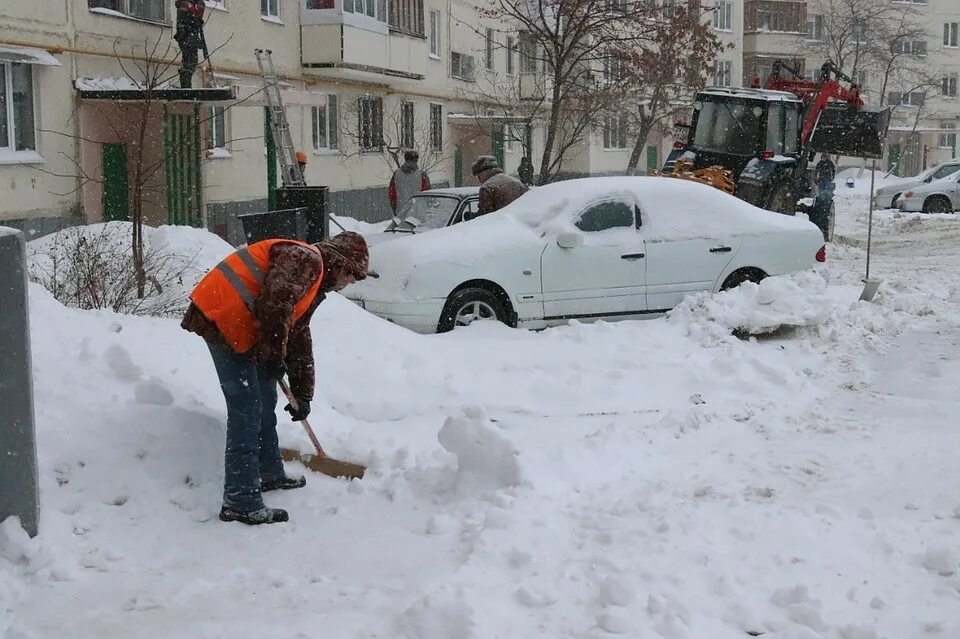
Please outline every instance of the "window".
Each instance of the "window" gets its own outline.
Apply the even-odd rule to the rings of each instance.
[[[939,137],[939,147],[946,149],[956,149],[957,143],[957,132],[942,132]],[[944,167],[934,174],[934,179],[938,179],[957,171],[957,165],[949,167]],[[943,122],[940,127],[951,131],[956,131],[956,122]],[[949,172],[944,175],[937,176],[937,173],[949,168]]]
[[[900,92],[890,92],[888,95],[888,104],[892,105],[913,106],[919,107],[924,105],[925,101],[925,94],[921,92],[902,93]]]
[[[493,29],[487,28],[485,35],[485,68],[488,70],[494,70],[494,34]]]
[[[429,40],[429,47],[430,55],[434,57],[439,57],[441,41],[440,36],[440,12],[437,10],[431,10],[429,14],[430,25]]]
[[[354,13],[358,15],[365,15],[376,20],[383,22],[387,22],[387,13],[386,0],[343,0],[343,8],[344,12]]]
[[[520,33],[519,40],[520,68],[520,72],[525,74],[536,73],[538,69],[538,46],[535,38],[531,33]]]
[[[923,40],[911,40],[901,39],[893,42],[891,46],[891,51],[896,54],[907,54],[919,56],[925,56],[927,53],[927,42]]]
[[[603,57],[603,78],[606,82],[615,83],[624,79],[625,69],[625,61],[623,57],[619,52],[614,51],[610,51]]]
[[[960,23],[954,22],[950,23],[945,23],[943,31],[943,45],[947,47],[956,47],[960,46]]]
[[[786,103],[770,102],[768,109],[768,114],[765,149],[779,155],[796,155],[799,151],[799,111],[795,108],[790,108]]]
[[[717,61],[714,76],[714,86],[732,86],[732,61]]]
[[[423,0],[389,0],[389,26],[395,30],[419,37],[423,37],[424,31]],[[384,0],[377,0],[380,7],[379,19],[384,20],[382,7]]]
[[[747,31],[799,32],[804,25],[801,21],[801,9],[806,8],[799,3],[791,3],[766,0],[761,0],[756,3],[755,13],[748,12]]]
[[[36,150],[34,108],[33,77],[31,65],[12,63],[0,63],[0,149],[15,151]]]
[[[944,97],[958,97],[957,89],[958,73],[951,73],[953,74],[948,74],[942,77],[942,81],[941,92]]]
[[[613,13],[617,13],[622,14],[626,13],[627,4],[626,0],[606,0],[606,5],[608,12]]]
[[[261,16],[267,18],[271,18],[276,20],[280,20],[280,0],[260,0],[261,8]]]
[[[733,23],[732,17],[733,3],[729,1],[723,1],[715,3],[714,10],[715,15],[714,20],[715,29],[725,31],[732,31]]]
[[[822,15],[808,14],[807,19],[807,39],[811,41],[822,41],[824,33],[824,20]]]
[[[853,25],[852,38],[854,42],[864,42],[868,40],[869,36],[866,21],[859,21]]]
[[[577,228],[585,232],[599,232],[614,228],[636,228],[634,214],[635,206],[623,201],[612,200],[593,205],[581,214],[575,223]]]
[[[515,42],[513,36],[508,36],[506,46],[506,71],[508,75],[512,75],[515,73],[514,58],[514,54]]]
[[[626,113],[607,115],[604,119],[603,134],[603,144],[605,149],[625,149],[627,146],[627,117]]]
[[[383,109],[382,98],[376,97],[363,97],[358,99],[359,145],[361,152],[367,152],[382,151],[383,143]]]
[[[334,150],[339,148],[338,131],[338,123],[339,119],[337,94],[329,94],[327,98],[327,106],[312,107],[313,149],[318,150]]]
[[[306,8],[309,10],[335,9],[335,0],[307,0],[307,4]]]
[[[464,54],[455,52],[451,52],[451,77],[470,82],[474,82],[474,57]]]
[[[207,129],[207,149],[225,149],[227,145],[226,132],[226,109],[223,107],[210,107],[206,109]]]
[[[88,8],[93,9],[98,8],[111,10],[131,17],[158,22],[167,20],[165,0],[88,0]]]
[[[432,103],[430,106],[430,133],[431,149],[434,151],[442,151],[443,147],[443,108],[441,104]]]
[[[415,111],[413,102],[405,101],[401,102],[400,125],[400,146],[405,149],[413,149],[415,146],[414,136],[415,126]]]

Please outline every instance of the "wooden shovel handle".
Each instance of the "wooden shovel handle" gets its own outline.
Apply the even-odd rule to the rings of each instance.
[[[318,456],[324,458],[328,457],[327,456],[309,423],[305,418],[300,422],[314,446]],[[281,377],[278,381],[279,386],[293,409],[297,410],[299,406],[288,385],[285,380]]]

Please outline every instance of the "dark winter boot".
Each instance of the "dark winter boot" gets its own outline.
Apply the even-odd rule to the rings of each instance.
[[[261,484],[261,492],[267,492],[275,490],[290,490],[304,487],[306,483],[305,477],[299,475],[295,476],[288,476],[278,479],[263,481]]]
[[[220,520],[226,522],[236,521],[249,525],[269,524],[289,521],[288,512],[282,509],[264,507],[254,511],[248,512],[241,512],[223,507],[219,515]]]

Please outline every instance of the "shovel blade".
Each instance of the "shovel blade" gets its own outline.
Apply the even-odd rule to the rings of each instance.
[[[334,478],[355,479],[363,479],[366,467],[360,464],[348,462],[325,456],[303,453],[292,449],[282,448],[280,453],[285,461],[299,461],[311,471],[321,473]]]
[[[872,302],[877,292],[879,287],[883,280],[878,280],[871,279],[867,280],[863,280],[864,288],[859,299],[861,301]]]

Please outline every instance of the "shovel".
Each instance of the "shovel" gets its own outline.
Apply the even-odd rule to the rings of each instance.
[[[308,421],[305,419],[300,422],[315,448],[316,454],[301,453],[292,449],[282,448],[281,452],[283,459],[287,461],[300,461],[309,469],[335,478],[358,479],[363,478],[366,469],[363,465],[344,461],[329,457],[323,449]],[[285,380],[280,379],[278,383],[289,403],[296,411],[298,404]]]

